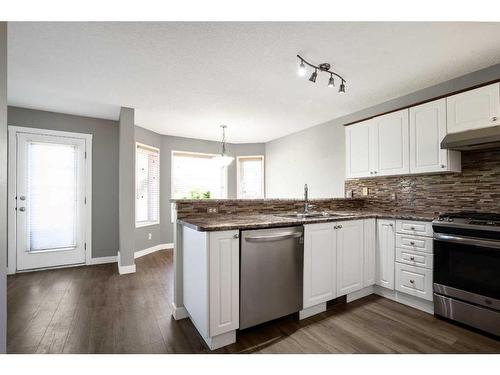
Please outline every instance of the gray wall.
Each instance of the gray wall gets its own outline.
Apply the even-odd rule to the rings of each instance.
[[[7,322],[6,293],[6,275],[7,243],[7,147],[7,22],[0,22],[0,353],[6,353],[6,326]]]
[[[320,125],[266,143],[266,189],[267,197],[301,197],[303,193],[303,184],[308,182],[311,197],[315,198],[330,197],[341,197],[344,193],[345,165],[344,136],[343,125],[407,106],[495,80],[500,79],[500,64],[462,76],[446,82],[377,105],[330,121]]]
[[[160,224],[156,225],[152,225],[135,229],[135,237],[134,242],[136,251],[148,248],[162,243],[162,227],[165,223],[160,219]],[[135,138],[136,142],[143,143],[160,149],[160,168],[162,167],[164,159],[164,155],[161,149],[162,145],[162,136],[156,133],[137,126],[135,128]],[[167,184],[166,178],[160,172],[160,209],[162,206],[163,200],[167,198],[164,196],[162,186]],[[151,240],[148,239],[149,232],[151,235]]]
[[[135,110],[131,108],[126,108],[122,107],[120,111],[119,126],[119,161],[118,165],[119,173],[119,247],[120,257],[119,261],[121,266],[134,265],[135,237]]]
[[[113,256],[117,254],[118,248],[118,126],[116,121],[107,120],[78,116],[14,107],[8,107],[8,124],[18,126],[65,131],[93,134],[92,199],[92,257]]]

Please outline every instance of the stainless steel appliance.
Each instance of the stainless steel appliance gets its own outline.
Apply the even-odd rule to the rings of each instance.
[[[434,268],[433,272],[434,308],[434,313],[496,335],[500,337],[500,214],[462,212],[442,215],[433,221],[434,239]]]
[[[240,330],[296,312],[302,309],[303,288],[303,226],[241,231],[240,278]]]

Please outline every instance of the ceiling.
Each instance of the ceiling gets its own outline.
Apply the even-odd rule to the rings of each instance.
[[[117,120],[120,106],[136,108],[136,124],[162,134],[216,140],[220,138],[219,124],[228,124],[227,140],[234,143],[265,142],[500,62],[500,23],[377,23],[335,22],[319,23],[301,22],[271,23],[175,22],[153,23],[15,23],[8,24],[8,100],[10,105]],[[329,62],[347,81],[347,92],[343,94],[326,87],[328,76],[320,73],[316,85],[297,75],[297,52],[314,63]]]

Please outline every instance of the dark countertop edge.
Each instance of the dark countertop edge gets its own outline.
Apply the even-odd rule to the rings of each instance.
[[[246,202],[250,203],[261,202],[303,202],[305,199],[293,198],[275,198],[253,199],[245,199],[226,198],[222,199],[169,199],[169,203],[217,203],[240,202]],[[312,198],[308,200],[311,202],[317,202],[340,201],[357,201],[366,200],[366,197],[356,197],[350,198],[336,197],[334,198]]]
[[[189,219],[186,220],[178,219],[177,223],[201,232],[206,232],[232,230],[242,230],[259,229],[290,226],[298,226],[306,224],[311,224],[333,222],[338,221],[357,220],[373,218],[378,219],[385,219],[406,220],[431,222],[435,217],[431,217],[419,216],[408,214],[369,213],[364,214],[360,213],[359,215],[325,218],[314,218],[303,220],[295,219],[291,219],[288,221],[279,221],[271,223],[254,223],[232,224],[198,225],[188,221]]]

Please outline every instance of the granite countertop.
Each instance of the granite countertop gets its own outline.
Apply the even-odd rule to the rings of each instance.
[[[332,216],[326,216],[302,219],[291,217],[282,217],[287,213],[267,214],[250,214],[228,215],[215,214],[177,220],[178,223],[199,231],[219,231],[241,229],[258,229],[275,227],[294,226],[306,224],[373,218],[379,218],[409,220],[424,221],[431,221],[435,218],[431,216],[424,216],[408,213],[390,213],[359,211],[360,212],[348,212],[337,211],[329,213]]]

